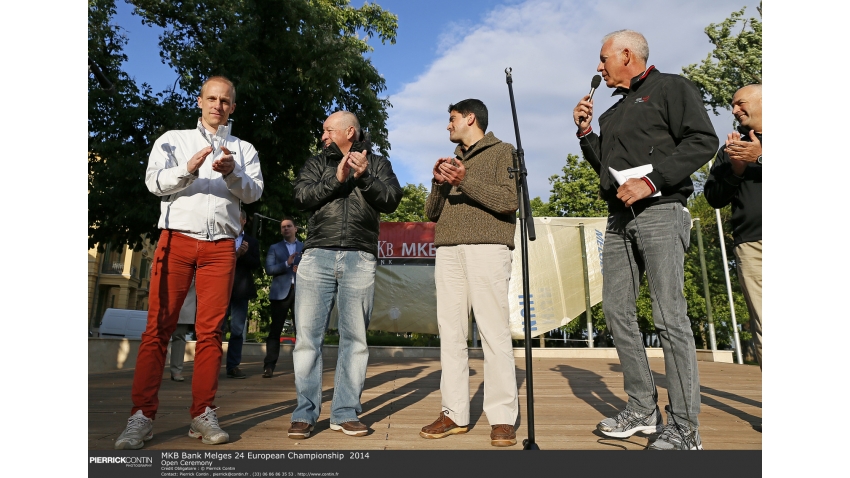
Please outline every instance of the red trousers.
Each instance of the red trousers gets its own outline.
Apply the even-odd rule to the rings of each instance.
[[[213,403],[217,389],[222,355],[222,339],[221,324],[229,303],[235,268],[235,244],[233,238],[214,241],[200,241],[170,230],[163,230],[155,252],[149,290],[149,306],[146,330],[142,336],[137,359],[131,395],[133,404],[131,415],[140,409],[146,417],[154,419],[159,404],[158,393],[162,380],[168,341],[177,325],[179,313],[194,276],[197,298],[195,329],[196,345],[192,390],[191,418],[202,414],[207,406],[215,408]]]

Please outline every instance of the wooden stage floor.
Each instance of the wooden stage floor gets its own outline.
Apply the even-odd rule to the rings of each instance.
[[[323,378],[324,397],[321,417],[313,434],[308,440],[292,440],[285,436],[296,401],[291,357],[282,358],[272,379],[261,378],[262,362],[246,362],[240,367],[249,377],[243,380],[227,378],[222,367],[216,401],[219,423],[230,435],[230,443],[212,447],[188,437],[190,393],[193,362],[187,362],[184,371],[187,381],[180,383],[170,381],[167,368],[159,395],[160,406],[154,426],[154,437],[144,449],[162,450],[476,450],[496,449],[489,444],[490,427],[483,413],[483,359],[470,359],[471,428],[469,433],[436,440],[422,439],[418,433],[421,427],[436,419],[440,410],[440,365],[438,359],[422,358],[370,359],[362,398],[363,410],[360,419],[373,430],[369,435],[355,439],[329,429],[329,415],[335,360],[326,360]],[[626,405],[620,365],[616,359],[575,359],[535,358],[533,368],[536,441],[542,450],[640,450],[646,447],[648,439],[641,434],[622,440],[607,438],[595,430],[596,423],[605,417],[612,416]],[[700,417],[703,444],[706,450],[762,450],[762,376],[759,367],[723,363],[699,362],[702,406]],[[114,441],[125,427],[131,406],[130,393],[133,370],[88,375],[88,449],[93,450],[112,449]],[[525,358],[516,358],[516,376],[520,394],[517,445],[506,449],[522,450],[522,439],[527,438],[526,413]],[[659,405],[662,411],[667,399],[663,359],[650,359],[659,393]]]

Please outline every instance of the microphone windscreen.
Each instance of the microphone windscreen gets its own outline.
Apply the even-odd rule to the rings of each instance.
[[[600,84],[602,79],[600,75],[596,75],[592,78],[591,87],[591,88],[596,89]]]

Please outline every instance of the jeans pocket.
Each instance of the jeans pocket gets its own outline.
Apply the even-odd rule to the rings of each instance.
[[[358,251],[359,260],[357,265],[358,269],[368,272],[375,272],[377,261],[376,257],[372,254],[367,252],[362,251]]]
[[[688,249],[690,244],[692,224],[692,220],[691,215],[688,209],[683,207],[682,210],[682,229],[681,238],[683,245],[684,251]]]

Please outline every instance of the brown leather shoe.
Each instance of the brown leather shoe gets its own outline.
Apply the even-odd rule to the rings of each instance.
[[[331,430],[341,431],[347,435],[357,437],[364,436],[369,432],[369,428],[358,421],[350,421],[339,424],[331,424],[330,426]]]
[[[517,444],[515,431],[513,425],[504,424],[492,426],[490,437],[491,439],[491,445],[501,447],[505,447]]]
[[[462,434],[468,432],[468,425],[460,426],[458,425],[449,418],[446,412],[442,412],[436,421],[422,428],[419,435],[424,438],[437,439],[445,437],[454,434]]]
[[[294,439],[305,439],[309,437],[314,426],[307,423],[301,422],[291,422],[291,425],[288,431],[288,437]]]

